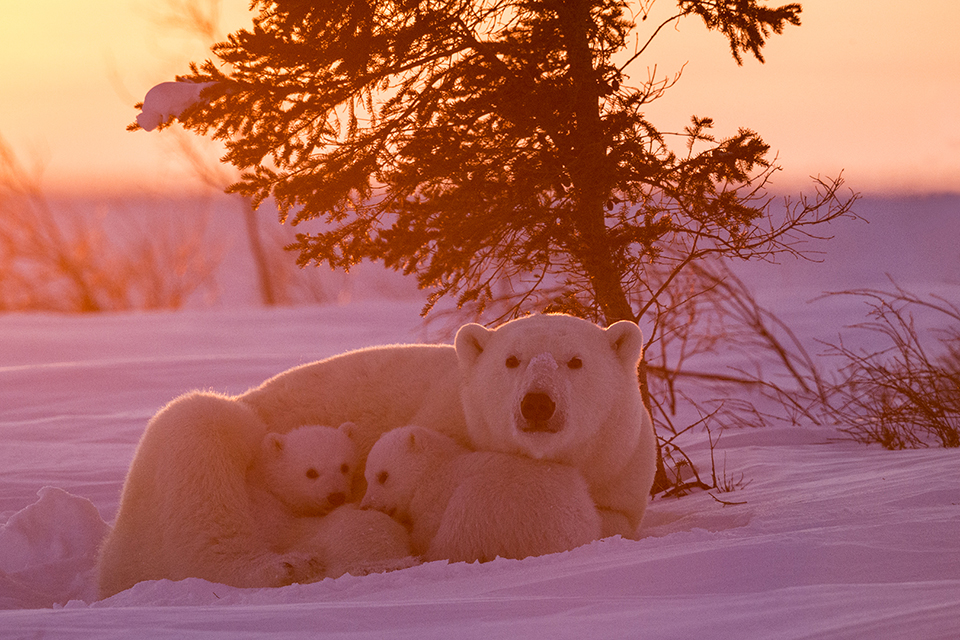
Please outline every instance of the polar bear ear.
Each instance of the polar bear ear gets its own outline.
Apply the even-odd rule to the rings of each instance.
[[[284,445],[283,436],[280,434],[271,432],[266,435],[264,442],[264,447],[265,451],[278,455],[283,452]]]
[[[643,339],[642,332],[636,323],[624,320],[616,322],[604,331],[619,360],[627,367],[635,369],[642,355],[643,347]]]
[[[338,430],[346,434],[351,440],[355,440],[355,439],[358,434],[358,427],[355,422],[350,421],[346,421],[341,424],[338,428]]]
[[[458,331],[455,340],[455,348],[457,356],[461,366],[472,366],[476,361],[484,349],[493,332],[478,324],[474,323],[469,323],[461,327]]]
[[[424,453],[430,448],[431,441],[424,433],[424,429],[420,427],[410,426],[404,438],[404,442],[409,452],[416,453]]]

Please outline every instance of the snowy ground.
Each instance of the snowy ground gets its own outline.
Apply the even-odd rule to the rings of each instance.
[[[835,431],[811,427],[757,429],[725,432],[716,453],[745,486],[719,497],[739,504],[723,505],[704,493],[651,504],[642,541],[604,540],[565,554],[476,565],[434,563],[387,574],[343,578],[277,589],[241,590],[199,580],[146,582],[107,600],[95,602],[92,567],[95,548],[115,515],[121,483],[148,418],[174,396],[197,387],[237,393],[286,368],[356,347],[430,339],[418,315],[420,302],[370,299],[348,304],[269,310],[243,308],[79,317],[28,314],[0,316],[0,609],[0,637],[202,637],[485,638],[891,638],[955,639],[960,627],[960,462],[957,451],[937,449],[891,452],[838,440]],[[833,336],[841,323],[857,321],[860,307],[819,309],[806,304],[810,291],[880,285],[887,271],[907,285],[924,284],[958,300],[957,200],[952,200],[924,237],[917,216],[890,215],[842,240],[827,270],[782,268],[759,280],[758,297],[792,316],[803,335]],[[705,442],[689,446],[703,460],[709,452]]]

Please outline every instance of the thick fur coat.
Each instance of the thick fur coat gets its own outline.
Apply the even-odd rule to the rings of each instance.
[[[383,433],[412,423],[445,434],[464,446],[563,464],[580,472],[603,519],[602,534],[636,537],[654,475],[655,445],[651,421],[641,402],[635,375],[643,341],[637,326],[620,322],[605,330],[573,317],[552,315],[521,318],[492,331],[470,324],[459,331],[455,345],[394,345],[358,350],[291,369],[236,397],[195,391],[173,400],[148,422],[125,481],[115,525],[102,547],[99,565],[101,597],[112,595],[143,580],[197,577],[238,586],[261,587],[313,579],[318,559],[307,550],[279,553],[261,544],[246,482],[247,472],[267,432],[286,433],[303,425],[356,423],[353,439],[360,459],[350,499],[361,497],[366,490],[363,469],[368,452]]]
[[[449,438],[432,430],[411,426],[386,433],[370,452],[366,468],[367,489],[362,506],[382,510],[410,526],[413,551],[428,561],[439,560],[472,562],[493,560],[497,557],[518,559],[569,550],[599,538],[601,531],[600,518],[583,478],[576,469],[523,456],[493,452],[472,452],[458,445]]]

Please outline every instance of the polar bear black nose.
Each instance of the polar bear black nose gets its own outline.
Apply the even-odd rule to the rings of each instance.
[[[554,402],[549,395],[539,392],[532,392],[525,395],[521,402],[520,407],[522,416],[528,421],[537,423],[549,420],[554,414],[556,407]]]
[[[344,493],[340,492],[336,492],[328,495],[327,500],[331,505],[336,506],[342,505],[345,501],[346,497]]]

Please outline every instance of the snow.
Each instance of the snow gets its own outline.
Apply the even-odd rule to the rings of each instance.
[[[172,81],[158,84],[151,88],[145,96],[141,113],[137,115],[136,120],[137,124],[146,131],[151,131],[173,118],[177,117],[187,109],[201,100],[201,91],[218,83],[214,82],[199,83],[187,82],[176,82]]]
[[[0,638],[98,638],[234,638],[270,636],[286,638],[732,638],[955,639],[960,627],[960,467],[957,450],[931,449],[891,452],[842,440],[834,429],[810,425],[726,431],[715,454],[739,484],[734,492],[715,494],[725,505],[704,492],[650,503],[642,540],[605,539],[564,554],[477,564],[430,563],[387,573],[271,589],[237,589],[196,579],[145,582],[104,601],[96,601],[93,572],[96,549],[116,513],[122,481],[148,417],[180,393],[202,387],[236,394],[287,368],[361,346],[433,339],[419,316],[420,301],[383,297],[345,304],[273,309],[235,307],[75,317],[40,314],[0,314],[0,609]],[[865,281],[840,280],[840,274],[867,273],[865,254],[842,249],[837,255],[856,261],[856,268],[830,263],[817,290],[882,285],[884,271],[957,298],[956,252],[946,249],[917,262],[916,254],[871,253],[882,265]],[[856,320],[863,311],[855,299],[831,299],[827,312],[811,310],[806,293],[788,296],[784,283],[800,272],[786,266],[773,270],[757,294],[790,314],[800,335],[835,336],[839,316]],[[689,440],[688,451],[699,461],[709,460],[709,443],[702,437]],[[880,223],[856,234],[858,243],[887,228]],[[939,235],[957,238],[955,221]],[[894,225],[886,232],[908,236]]]

